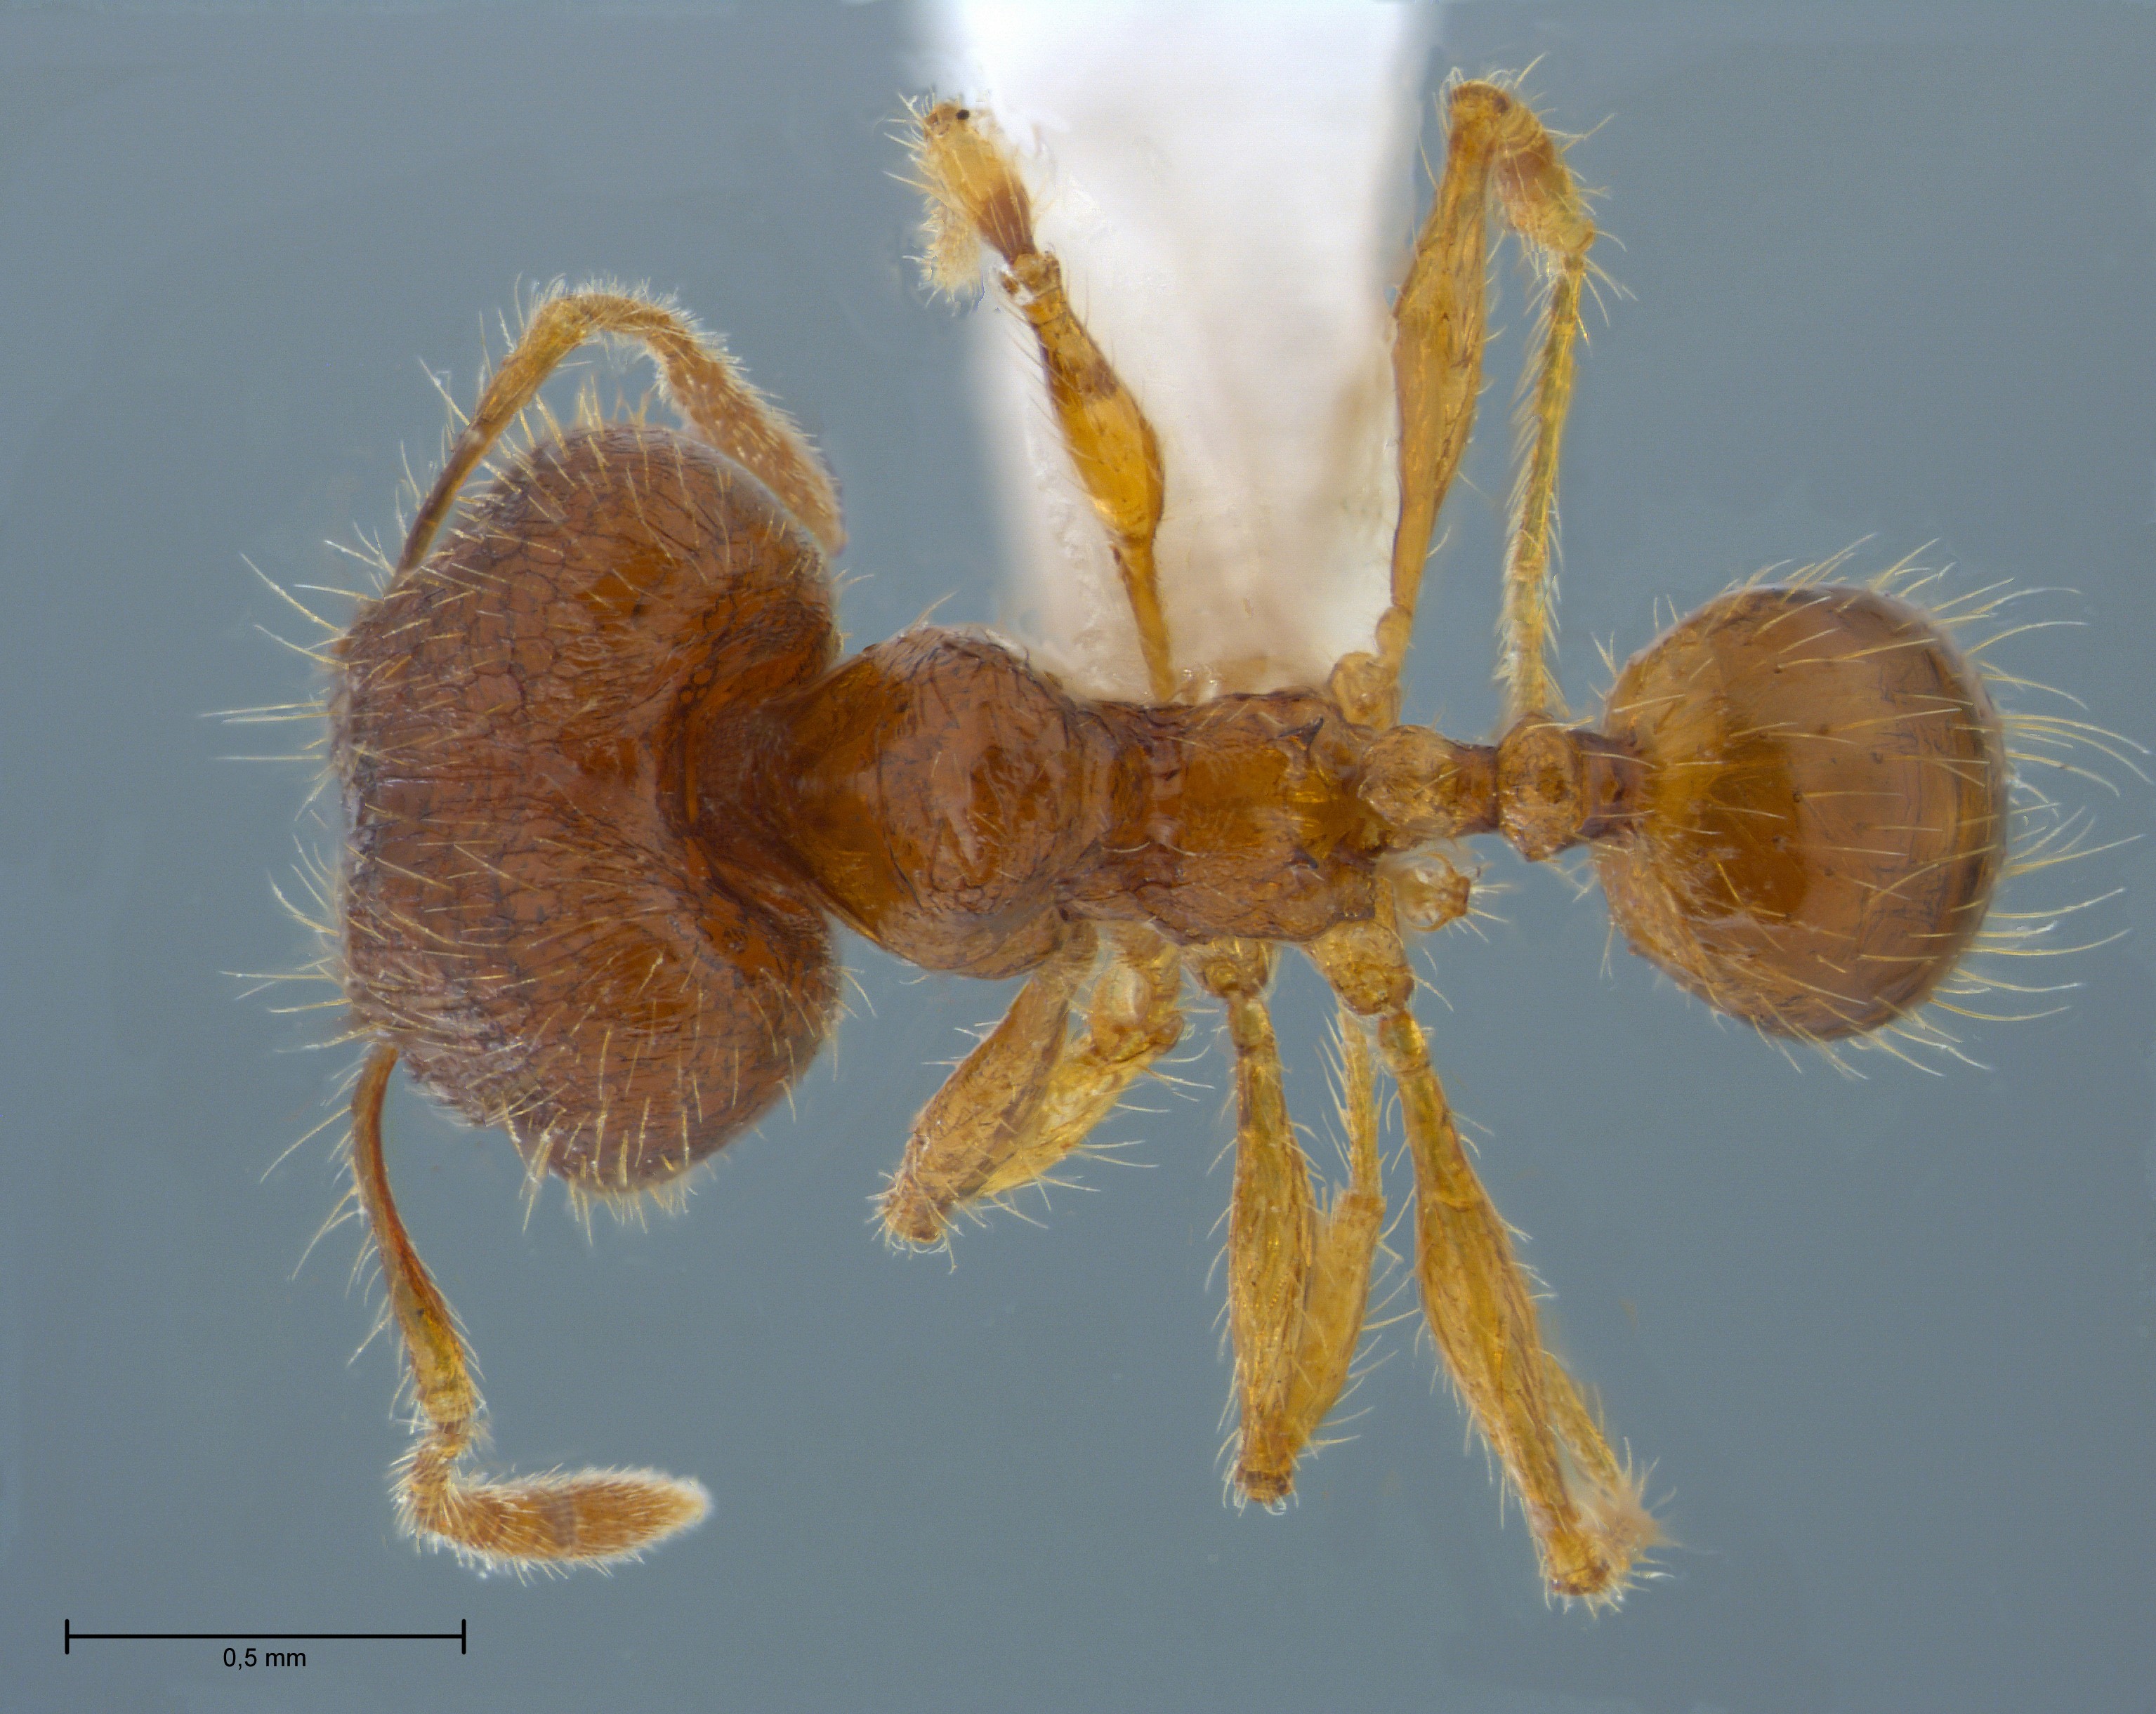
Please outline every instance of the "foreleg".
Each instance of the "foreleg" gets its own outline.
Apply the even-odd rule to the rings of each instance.
[[[916,156],[930,200],[931,269],[936,285],[957,291],[978,277],[980,245],[986,243],[1003,259],[1002,288],[1033,331],[1040,355],[1051,404],[1075,471],[1106,534],[1134,617],[1154,700],[1172,701],[1178,685],[1154,563],[1154,540],[1163,511],[1164,478],[1158,439],[1134,397],[1088,331],[1069,300],[1057,257],[1036,246],[1030,199],[1009,151],[981,115],[947,101],[921,115]]]
[[[1000,1024],[954,1071],[916,1121],[901,1164],[879,1204],[886,1231],[894,1240],[927,1246],[941,1241],[952,1212],[968,1203],[993,1200],[1047,1175],[1082,1143],[1136,1080],[1179,1040],[1183,1023],[1176,1003],[1181,970],[1175,949],[1150,929],[1117,924],[1106,930],[1111,957],[1091,988],[1084,1034],[1070,1037],[1069,1012],[1096,962],[1098,938],[1091,924],[1075,924],[1064,947],[1029,979]]]

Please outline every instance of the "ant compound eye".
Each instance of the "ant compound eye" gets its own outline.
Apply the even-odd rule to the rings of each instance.
[[[1608,697],[1604,730],[1637,751],[1645,771],[1631,824],[1596,846],[1599,872],[1614,916],[1634,948],[1717,1008],[1776,1034],[1825,1039],[1873,1031],[1922,1003],[1954,967],[1979,929],[2005,859],[2010,780],[2000,721],[1977,670],[1927,614],[1909,604],[1861,588],[1765,588],[1735,591],[1705,605],[1627,664]]]

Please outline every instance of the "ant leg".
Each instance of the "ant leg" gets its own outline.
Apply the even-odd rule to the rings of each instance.
[[[1508,688],[1508,716],[1555,704],[1546,663],[1548,544],[1561,427],[1572,384],[1571,351],[1593,229],[1557,144],[1523,101],[1487,82],[1462,82],[1450,93],[1445,163],[1433,205],[1420,231],[1395,309],[1394,378],[1399,420],[1400,506],[1392,553],[1389,605],[1378,623],[1376,655],[1348,656],[1336,672],[1335,694],[1352,718],[1386,725],[1398,719],[1399,681],[1412,634],[1422,575],[1439,512],[1472,430],[1486,335],[1489,202],[1493,185],[1508,223],[1553,273],[1536,392],[1529,409],[1532,448],[1517,503],[1506,593],[1500,672]]]
[[[382,1149],[382,1107],[398,1049],[385,1044],[374,1048],[362,1070],[353,1096],[353,1169],[360,1199],[380,1257],[391,1311],[402,1337],[427,1432],[398,1467],[396,1493],[400,1521],[409,1533],[490,1569],[608,1565],[631,1558],[704,1517],[710,1499],[701,1485],[648,1470],[585,1470],[501,1482],[466,1481],[457,1470],[463,1455],[483,1437],[478,1424],[480,1402],[450,1308],[417,1255],[391,1197]]]
[[[598,336],[615,335],[639,339],[654,359],[666,398],[703,439],[756,476],[829,554],[838,552],[844,540],[835,486],[821,460],[788,418],[748,382],[732,359],[705,336],[690,319],[662,305],[620,292],[575,291],[554,297],[536,306],[520,337],[494,373],[414,519],[397,569],[401,575],[420,562],[470,472],[532,400],[548,376],[577,347]]]
[[[1180,1040],[1184,1024],[1177,1002],[1182,978],[1178,950],[1159,934],[1137,924],[1114,924],[1106,930],[1114,953],[1096,981],[1087,1004],[1087,1032],[1066,1045],[1050,1077],[1032,1126],[1013,1139],[1010,1152],[974,1193],[978,1198],[993,1198],[1049,1173],[1106,1119],[1132,1082]]]
[[[930,269],[936,285],[952,292],[968,288],[978,274],[980,244],[985,240],[1004,259],[998,283],[1034,333],[1054,411],[1075,469],[1108,536],[1120,577],[1136,621],[1154,700],[1172,700],[1178,684],[1154,562],[1154,540],[1163,505],[1163,470],[1158,438],[1135,398],[1080,320],[1067,295],[1057,257],[1035,245],[1030,201],[1013,157],[983,115],[947,100],[921,115],[914,152],[929,201]]]
[[[1029,1130],[1063,1047],[1070,1003],[1096,961],[1097,937],[1088,922],[1073,924],[1060,948],[1029,978],[997,1027],[960,1063],[916,1117],[897,1171],[878,1203],[887,1234],[897,1240],[925,1246],[942,1239],[947,1212],[975,1193],[1008,1155],[1013,1138]]]
[[[1349,1008],[1378,1020],[1378,1041],[1400,1096],[1404,1123],[1417,1176],[1416,1265],[1426,1314],[1450,1375],[1522,1501],[1548,1584],[1556,1593],[1601,1606],[1620,1601],[1639,1555],[1661,1537],[1640,1498],[1639,1480],[1618,1460],[1569,1377],[1542,1345],[1529,1280],[1513,1251],[1509,1230],[1475,1174],[1408,1003],[1414,983],[1396,933],[1374,921],[1342,926],[1311,943],[1307,952]]]
[[[967,1203],[995,1199],[1053,1171],[1106,1117],[1133,1081],[1180,1039],[1183,1023],[1175,1003],[1181,971],[1176,949],[1155,932],[1135,925],[1112,925],[1106,931],[1113,954],[1096,981],[1087,1006],[1088,1030],[1075,1041],[1066,1036],[1070,1006],[1093,964],[1096,942],[1091,926],[1081,924],[1069,944],[1028,983],[997,1029],[957,1068],[917,1118],[899,1170],[879,1203],[886,1232],[894,1241],[929,1246],[942,1240],[952,1211]]]
[[[1529,716],[1563,716],[1563,700],[1548,662],[1551,584],[1550,557],[1561,437],[1574,382],[1574,343],[1580,332],[1580,305],[1595,230],[1559,147],[1524,105],[1513,100],[1495,173],[1507,219],[1543,269],[1547,281],[1534,387],[1522,418],[1528,452],[1517,481],[1505,576],[1498,676],[1506,690],[1505,728]]]
[[[1220,940],[1191,951],[1188,959],[1202,985],[1224,1002],[1234,1049],[1239,1120],[1229,1227],[1229,1328],[1235,1352],[1240,1427],[1234,1481],[1241,1496],[1276,1506],[1292,1491],[1294,1467],[1345,1386],[1363,1327],[1372,1262],[1384,1219],[1368,1044],[1360,1022],[1342,1019],[1343,1113],[1350,1138],[1351,1184],[1337,1188],[1322,1217],[1315,1204],[1308,1167],[1285,1103],[1280,1056],[1263,993],[1272,973],[1270,949],[1261,942]]]

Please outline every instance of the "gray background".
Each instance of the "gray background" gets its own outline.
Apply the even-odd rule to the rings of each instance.
[[[506,1143],[459,1132],[400,1089],[389,1118],[403,1203],[481,1355],[506,1459],[647,1460],[706,1481],[716,1515],[701,1532],[617,1578],[485,1583],[395,1537],[382,1472],[401,1447],[386,1347],[344,1363],[367,1324],[346,1229],[293,1268],[336,1189],[326,1137],[263,1172],[318,1116],[352,1050],[314,1051],[334,1013],[276,1014],[229,972],[291,967],[308,950],[270,894],[291,868],[311,769],[221,759],[299,746],[290,727],[222,728],[203,711],[307,696],[311,668],[256,630],[305,631],[241,563],[290,583],[351,582],[325,541],[393,531],[403,457],[428,466],[445,415],[422,364],[470,398],[483,326],[525,283],[604,271],[680,292],[824,440],[846,490],[851,632],[994,615],[995,552],[951,317],[914,288],[892,121],[916,84],[901,9],[14,12],[0,23],[0,507],[5,1076],[0,1182],[0,1701],[11,1709],[534,1708],[2147,1710],[2156,1706],[2148,962],[2135,937],[2071,959],[2072,1012],[1975,1037],[1989,1070],[1796,1068],[1604,948],[1601,906],[1491,852],[1507,927],[1440,943],[1426,1016],[1494,1191],[1553,1291],[1559,1337],[1640,1456],[1682,1547],[1615,1618],[1552,1610],[1409,1323],[1286,1518],[1219,1503],[1216,1096],[1117,1121],[1144,1172],[1097,1165],[1040,1229],[1004,1218],[942,1261],[886,1256],[863,1219],[911,1114],[995,993],[851,950],[870,1002],[784,1112],[732,1151],[683,1219],[583,1236],[552,1199],[525,1228]],[[1565,471],[1567,680],[1584,700],[1599,636],[1627,650],[1734,574],[1851,544],[1873,566],[1933,540],[1969,577],[2060,587],[2005,664],[2082,692],[2107,725],[2150,736],[2154,28],[2143,8],[1470,7],[1448,14],[1445,49],[1475,72],[1540,60],[1531,90],[1579,146],[1625,288],[1586,360]],[[1410,708],[1466,735],[1486,727],[1503,435],[1471,461]],[[227,1672],[210,1643],[59,1645],[63,1618],[84,1629],[435,1629],[470,1619],[473,1645],[317,1644],[303,1670]],[[2145,846],[2025,884],[2019,909],[2130,887],[2076,939],[2135,931],[2156,906]],[[2146,827],[2148,791],[2103,803],[2107,834]],[[1305,987],[1284,999],[1283,1031],[1311,1040],[1317,1012]],[[1306,1052],[1291,1089],[1314,1120],[1321,1083]]]

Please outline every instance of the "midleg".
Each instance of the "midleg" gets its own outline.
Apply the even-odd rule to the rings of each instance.
[[[1224,940],[1195,948],[1187,956],[1201,983],[1224,1003],[1235,1052],[1238,1127],[1229,1237],[1229,1316],[1240,1423],[1234,1481],[1242,1496],[1276,1506],[1292,1491],[1294,1467],[1344,1388],[1363,1327],[1372,1261],[1384,1218],[1367,1039],[1358,1020],[1343,1028],[1343,1112],[1349,1132],[1351,1183],[1338,1188],[1322,1215],[1315,1203],[1307,1164],[1285,1103],[1279,1053],[1264,997],[1271,972],[1270,949],[1261,942]]]

